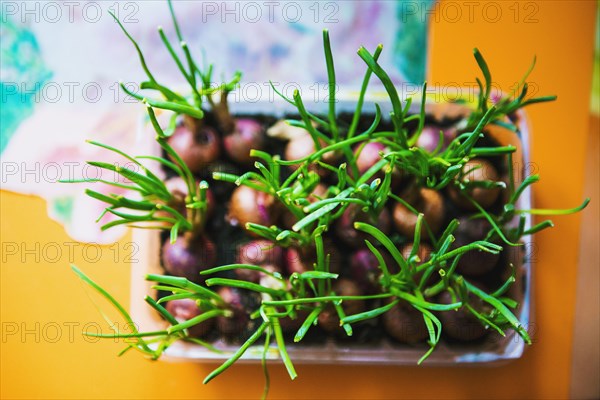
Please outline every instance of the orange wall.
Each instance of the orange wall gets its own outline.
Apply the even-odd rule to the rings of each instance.
[[[129,294],[129,266],[124,262],[127,237],[119,243],[120,251],[115,264],[115,248],[104,247],[100,262],[86,263],[83,247],[75,247],[74,260],[66,253],[55,263],[36,262],[33,256],[27,256],[23,264],[12,258],[1,266],[1,312],[2,328],[0,368],[1,398],[255,398],[261,395],[263,379],[259,366],[238,365],[205,387],[200,382],[213,365],[153,363],[134,353],[119,359],[115,356],[123,345],[109,341],[90,343],[81,337],[84,324],[101,322],[101,316],[68,266],[69,261],[75,262],[123,302],[127,303]],[[515,23],[514,2],[495,1],[502,14],[498,23],[489,22],[496,17],[489,5],[484,18],[484,3],[476,2],[472,21],[464,2],[441,2],[438,22],[432,25],[430,84],[472,82],[477,70],[470,51],[476,46],[483,52],[501,89],[509,90],[527,68],[534,53],[538,58],[538,64],[530,79],[542,94],[558,94],[558,102],[534,107],[529,111],[533,131],[533,158],[543,178],[534,190],[536,207],[571,207],[581,202],[583,158],[588,119],[593,31],[596,1],[556,1],[516,3],[520,12]],[[538,236],[538,251],[535,265],[536,341],[521,360],[496,368],[455,368],[298,366],[299,378],[290,383],[282,366],[272,365],[272,398],[427,398],[438,397],[507,398],[566,397],[568,393],[579,224],[579,217],[555,217],[558,227]],[[16,242],[29,248],[56,242],[66,249],[64,243],[71,241],[61,227],[47,218],[42,200],[1,192],[1,242]],[[456,20],[451,8],[458,4],[465,14]],[[23,328],[36,331],[36,323],[40,324],[38,339],[33,332],[22,337]],[[535,21],[524,21],[532,11]]]

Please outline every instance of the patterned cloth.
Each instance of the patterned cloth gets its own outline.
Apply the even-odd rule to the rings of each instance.
[[[107,143],[136,155],[143,154],[140,124],[143,107],[119,91],[118,82],[141,82],[145,78],[134,49],[109,14],[109,10],[115,13],[140,45],[155,76],[163,84],[184,87],[184,81],[160,39],[156,27],[161,24],[172,43],[177,43],[166,2],[7,2],[1,5],[1,73],[0,150],[2,158],[1,189],[41,196],[47,200],[49,215],[64,224],[70,235],[79,240],[105,243],[117,240],[124,231],[118,229],[102,232],[94,221],[104,205],[83,195],[84,184],[60,184],[57,180],[95,176],[99,171],[86,167],[85,160],[98,160],[124,163],[107,152],[85,143],[86,138]],[[338,83],[344,87],[358,88],[366,67],[355,52],[362,45],[372,52],[379,42],[385,45],[380,61],[396,82],[422,82],[425,71],[427,12],[431,2],[343,2],[248,2],[174,1],[174,8],[189,47],[198,58],[203,54],[215,65],[217,77],[230,77],[234,70],[241,70],[244,74],[238,99],[255,95],[256,90],[268,91],[269,80],[283,88],[285,83],[304,87],[303,96],[322,101],[327,92],[327,79],[320,32],[325,28],[330,31]]]

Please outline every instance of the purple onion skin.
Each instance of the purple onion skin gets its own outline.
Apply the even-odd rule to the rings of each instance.
[[[378,142],[370,142],[363,146],[356,146],[354,153],[356,155],[361,147],[363,147],[356,159],[359,175],[363,175],[372,167],[381,160],[380,152],[385,152],[386,148],[384,145]],[[401,170],[396,167],[393,168],[391,175],[391,187],[395,190],[399,188],[402,184],[404,175]],[[368,182],[369,183],[376,179],[384,180],[385,176],[384,169],[381,169],[371,177]]]
[[[167,189],[173,196],[173,200],[168,205],[175,209],[185,216],[187,213],[185,199],[188,194],[188,187],[184,180],[180,176],[175,176],[165,181],[165,185]],[[206,192],[207,209],[206,214],[207,218],[213,214],[215,206],[215,199],[212,191],[209,187]],[[171,216],[168,212],[160,212],[166,216]],[[200,184],[196,181],[196,185]]]
[[[216,263],[217,251],[214,242],[205,236],[201,236],[191,239],[186,236],[179,236],[173,244],[168,239],[164,244],[162,248],[162,262],[165,269],[168,273],[172,275],[186,278],[192,282],[201,283],[205,280],[199,273],[203,270],[214,267]]]
[[[367,294],[372,294],[381,292],[380,279],[382,273],[377,259],[373,253],[367,248],[356,250],[352,255],[350,261],[350,276],[363,292]],[[392,270],[395,262],[393,262],[387,254],[382,254],[387,267]]]
[[[253,240],[238,247],[237,251],[236,262],[240,264],[247,264],[260,266],[271,272],[281,272],[281,265],[283,265],[283,256],[284,250],[270,241],[266,240]],[[238,278],[255,283],[259,282],[264,273],[259,271],[244,269],[237,269],[235,272]]]
[[[480,321],[471,313],[465,307],[461,307],[458,311],[444,311],[439,313],[439,318],[442,324],[444,334],[454,339],[467,342],[479,339],[486,335],[487,331]],[[451,294],[447,291],[440,294],[436,300],[441,304],[449,304],[453,303]],[[474,309],[480,312],[484,310],[484,305],[479,299],[474,296],[470,296],[469,301]]]
[[[285,262],[286,270],[289,275],[296,273],[300,274],[307,271],[313,271],[314,267],[313,264],[317,262],[316,250],[314,246],[305,246],[307,247],[300,248],[292,247],[288,248],[285,254]],[[342,257],[339,249],[334,245],[330,239],[324,239],[324,247],[326,255],[330,253],[329,272],[335,273],[339,273],[342,267]]]
[[[262,278],[267,277],[265,273],[260,271],[245,269],[241,269],[241,268],[234,271],[236,278],[245,281],[259,284]],[[270,264],[264,264],[259,266],[271,273],[280,273],[281,269],[280,265]]]
[[[308,134],[305,134],[292,138],[287,144],[285,149],[284,158],[289,161],[300,159],[310,155],[315,151],[314,143],[312,137]]]
[[[245,307],[242,293],[239,289],[230,287],[221,287],[217,292],[228,305],[229,310],[234,314],[231,317],[221,316],[216,317],[216,325],[218,330],[227,337],[232,337],[240,334],[245,330],[249,323],[250,319]]]
[[[166,306],[167,311],[179,322],[183,322],[202,314],[202,312],[195,301],[192,299],[176,299],[168,302]],[[214,319],[210,318],[187,329],[190,335],[190,336],[198,338],[205,336],[209,333],[214,325]]]
[[[478,250],[472,250],[465,253],[460,259],[457,266],[457,271],[462,274],[470,276],[482,276],[493,270],[498,263],[500,255]],[[456,239],[452,247],[457,248],[485,238],[491,227],[488,221],[483,218],[475,219],[470,219],[467,217],[462,217],[458,219],[459,225],[454,234]]]
[[[279,210],[273,196],[245,186],[239,186],[234,191],[231,197],[228,217],[230,222],[244,228],[247,223],[254,223],[266,226],[270,226],[275,223],[279,215]]]
[[[296,248],[292,247],[287,249],[285,257],[286,259],[286,268],[288,275],[295,273],[300,274],[304,272],[312,270],[313,268],[310,260],[305,260],[305,257],[303,257],[301,251]]]
[[[440,147],[439,151],[442,151],[446,149],[452,140],[454,140],[456,136],[456,130],[451,128],[444,129],[438,126],[430,125],[424,127],[417,141],[417,145],[425,150],[430,153],[434,152],[440,144],[440,136],[439,134],[441,130],[443,133],[442,139],[443,141]]]
[[[385,331],[393,338],[398,341],[404,343],[417,343],[425,340],[428,336],[428,331],[423,318],[422,313],[404,301],[400,301],[391,309],[382,315],[382,320]]]
[[[281,265],[283,258],[283,249],[271,241],[258,239],[259,240],[253,240],[242,245],[238,249],[237,262],[243,264],[259,265],[270,264]]]
[[[362,149],[360,153],[356,159],[356,162],[360,175],[362,175],[369,169],[379,161],[381,160],[380,152],[382,152],[385,150],[385,146],[381,143],[377,142],[369,142],[363,146],[359,146],[355,149],[355,156],[361,147]]]
[[[235,120],[235,127],[234,131],[226,135],[223,140],[224,149],[231,160],[243,165],[251,165],[254,160],[250,155],[250,149],[263,150],[265,145],[265,135],[264,126],[254,119],[246,118],[240,118]]]
[[[390,212],[387,208],[383,208],[376,220],[366,213],[361,210],[360,206],[352,204],[346,208],[346,209],[339,219],[337,220],[335,225],[336,233],[341,240],[346,244],[353,247],[358,247],[364,244],[364,240],[370,238],[370,236],[355,229],[353,224],[356,222],[364,222],[375,226],[385,234],[389,234],[392,224]]]
[[[298,160],[311,155],[316,151],[315,143],[310,134],[306,133],[295,137],[290,140],[287,144],[284,151],[284,156],[285,160],[290,161]],[[291,165],[290,168],[294,169],[298,168],[298,165]],[[326,145],[322,141],[321,146]]]
[[[284,159],[288,161],[298,160],[311,155],[317,151],[314,141],[309,133],[307,133],[293,138],[288,142],[284,151]],[[326,163],[332,165],[336,165],[339,160],[339,154],[333,150],[322,155],[321,160]],[[308,168],[323,177],[330,175],[330,171],[322,167],[315,163],[312,163]],[[291,165],[288,167],[294,170],[298,168],[299,164]],[[325,141],[321,140],[320,141],[321,148],[326,146]]]
[[[220,142],[219,137],[215,129],[205,126],[201,127],[198,132],[192,132],[184,123],[176,128],[172,136],[169,137],[168,143],[182,159],[192,172],[199,173],[205,169],[207,165],[215,161],[220,156]]]

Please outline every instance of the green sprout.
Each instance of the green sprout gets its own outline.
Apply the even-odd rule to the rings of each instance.
[[[103,225],[100,229],[104,230],[121,225],[146,229],[170,230],[171,241],[174,242],[178,235],[183,232],[196,232],[202,230],[206,220],[208,184],[204,181],[197,183],[194,176],[185,163],[166,141],[166,137],[158,124],[152,108],[148,106],[148,111],[152,122],[158,134],[156,140],[167,154],[172,157],[173,161],[157,156],[131,156],[111,146],[93,141],[87,141],[92,145],[100,147],[115,153],[132,163],[143,173],[138,172],[131,168],[103,162],[90,161],[86,164],[113,172],[118,175],[121,179],[107,180],[92,178],[61,180],[60,183],[103,183],[121,189],[129,191],[128,195],[112,193],[107,195],[91,189],[86,189],[85,194],[109,205],[96,220],[100,221],[108,212],[118,218]],[[154,161],[175,172],[185,182],[188,192],[184,200],[184,211],[178,210],[177,204],[178,200],[174,193],[170,192],[162,179],[141,163],[144,159]],[[131,183],[125,184],[119,181],[123,179]]]
[[[351,337],[363,322],[404,310],[416,314],[424,330],[428,346],[417,363],[421,364],[435,351],[448,327],[443,319],[460,311],[474,318],[484,330],[504,336],[512,329],[529,345],[532,341],[519,319],[519,303],[508,293],[515,281],[517,266],[510,264],[510,275],[488,291],[460,272],[459,261],[476,251],[496,255],[513,246],[522,246],[522,238],[554,225],[548,219],[529,228],[527,215],[558,215],[578,212],[587,206],[589,198],[576,208],[565,210],[520,209],[521,198],[539,178],[536,174],[516,183],[512,163],[516,147],[490,144],[487,129],[493,124],[511,128],[514,112],[530,104],[554,100],[554,96],[526,99],[528,71],[522,80],[521,93],[491,101],[492,78],[482,54],[475,49],[475,58],[485,78],[477,80],[480,90],[477,104],[470,114],[452,123],[458,134],[444,146],[442,131],[438,145],[432,152],[417,146],[427,120],[426,82],[423,87],[419,112],[411,113],[412,98],[402,99],[388,73],[378,63],[384,46],[379,45],[372,54],[362,46],[357,53],[367,66],[352,116],[344,119],[336,108],[336,76],[329,34],[325,29],[322,36],[329,92],[327,112],[322,116],[308,110],[298,90],[288,99],[272,85],[274,92],[296,109],[286,123],[304,130],[315,151],[297,159],[286,159],[258,148],[250,151],[255,167],[240,173],[214,172],[211,179],[267,193],[294,221],[286,226],[246,223],[246,231],[284,248],[315,249],[308,270],[285,275],[259,265],[236,263],[207,268],[200,272],[202,284],[172,275],[146,275],[154,290],[162,291],[160,298],[145,297],[146,303],[166,321],[164,330],[140,333],[123,305],[73,265],[76,275],[109,301],[127,322],[130,332],[87,335],[108,338],[122,338],[128,345],[122,353],[135,349],[156,360],[175,342],[181,340],[196,343],[218,353],[224,351],[208,342],[190,336],[189,329],[213,318],[232,317],[232,310],[214,288],[233,288],[260,298],[260,303],[247,310],[253,330],[223,363],[205,377],[204,384],[221,374],[263,341],[262,364],[266,382],[264,396],[268,395],[269,377],[266,363],[271,348],[279,355],[291,379],[297,376],[282,325],[287,320],[299,322],[291,341],[301,343],[324,315],[332,314],[339,322],[340,331]],[[140,88],[160,93],[161,98],[150,98],[134,93],[121,84],[124,91],[144,104],[155,133],[154,139],[168,158],[149,156],[134,157],[105,144],[90,142],[132,162],[139,170],[98,162],[88,164],[116,173],[130,183],[90,179],[67,181],[72,182],[104,183],[131,193],[126,196],[86,190],[88,195],[108,204],[103,214],[110,213],[119,218],[102,226],[102,230],[119,225],[170,230],[171,243],[182,233],[202,231],[206,219],[208,183],[196,181],[195,175],[168,142],[180,115],[196,124],[204,123],[207,103],[221,131],[230,132],[233,122],[226,98],[241,80],[239,71],[229,82],[217,85],[212,82],[213,64],[200,66],[184,41],[170,0],[168,4],[180,49],[172,44],[161,27],[158,35],[189,86],[188,93],[178,93],[159,83],[148,67],[139,45],[115,17],[124,33],[133,44],[147,78]],[[336,285],[345,277],[333,269],[333,249],[328,245],[331,229],[351,206],[366,216],[351,223],[377,261],[377,293],[345,295]],[[457,245],[459,218],[444,214],[443,229],[438,233],[408,195],[421,189],[455,191],[474,211],[467,215],[472,219],[485,219],[491,227],[484,237]],[[401,205],[417,220],[412,234],[387,234],[373,223],[391,206]],[[161,179],[141,162],[145,160],[155,161],[181,178],[188,189],[183,211],[173,206],[174,196]],[[508,172],[508,181],[497,179],[469,180],[469,176],[478,170],[470,162],[476,158],[493,159]],[[364,110],[372,74],[380,80],[388,96],[392,111],[385,117],[378,103],[368,112]],[[172,300],[193,299],[202,312],[186,321],[179,321],[162,306]],[[476,189],[497,190],[507,199],[486,207],[472,194]],[[361,171],[358,161],[368,145],[374,144],[381,148],[378,159]],[[155,109],[174,112],[166,128],[159,123]],[[256,272],[262,277],[258,283],[235,276],[235,271]],[[349,313],[345,305],[360,301],[366,305],[361,311]],[[420,260],[420,252],[426,246],[432,247],[429,258]],[[318,185],[325,185],[324,193],[314,194]],[[399,249],[401,245],[411,245],[408,254]]]

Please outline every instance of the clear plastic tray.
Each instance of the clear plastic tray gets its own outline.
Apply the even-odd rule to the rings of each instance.
[[[376,346],[340,343],[331,339],[320,345],[298,344],[289,344],[287,348],[292,361],[299,363],[332,364],[336,363],[355,364],[415,365],[428,348],[425,343],[413,346],[400,344],[384,337]],[[139,245],[140,255],[138,262],[132,264],[131,305],[131,315],[141,331],[155,331],[164,329],[167,323],[143,300],[146,295],[155,297],[156,293],[144,278],[146,274],[159,274],[164,273],[159,260],[160,232],[139,229],[134,231],[133,240]],[[442,340],[424,364],[434,366],[482,363],[497,363],[522,357],[526,343],[514,331],[509,330],[503,338],[498,335],[488,335],[486,340],[470,345],[447,344]],[[522,299],[515,314],[525,328],[529,327],[531,307],[531,264],[522,248],[509,249],[513,254],[509,256],[515,265],[517,280],[513,288]],[[525,113],[519,110],[518,117],[519,137],[502,129],[491,133],[501,145],[513,145],[518,148],[512,159],[515,164],[515,180],[522,178],[529,161],[529,134]],[[180,341],[168,348],[162,358],[173,360],[222,361],[228,358],[238,347],[221,342],[213,343],[217,348],[224,350],[222,354],[215,353],[201,346]],[[278,116],[295,110],[284,101],[277,100],[240,103],[233,101],[230,106],[233,113],[262,113]],[[260,344],[249,348],[240,361],[259,362],[263,356],[264,346]],[[362,109],[366,114],[374,110],[374,102],[381,104],[383,116],[389,111],[383,95],[370,97]],[[336,104],[338,111],[354,111],[355,104],[350,94]],[[531,209],[531,190],[527,187],[516,206],[523,209]],[[326,112],[327,102],[307,103],[307,108],[313,112]],[[443,104],[428,101],[426,105],[427,112],[436,114],[443,111]],[[273,346],[266,358],[273,359],[279,358],[277,349]],[[148,137],[150,127],[143,124],[144,136]],[[421,105],[413,101],[412,108],[417,113]],[[531,226],[531,218],[527,216],[526,229]],[[154,147],[153,152],[159,155],[159,149]]]

